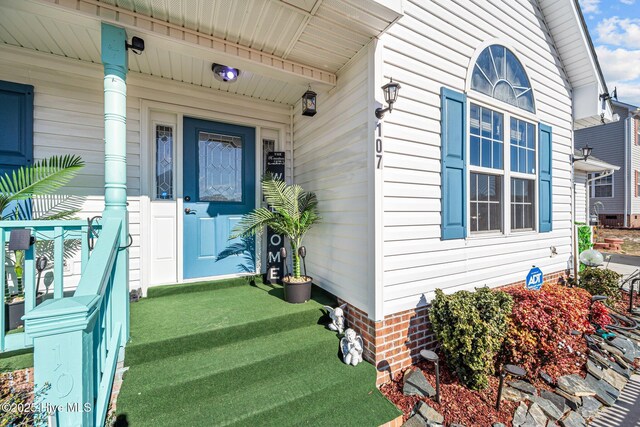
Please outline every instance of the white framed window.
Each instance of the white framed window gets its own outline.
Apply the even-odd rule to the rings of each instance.
[[[600,173],[593,173],[589,174],[589,179],[595,179],[591,181],[590,190],[590,198],[614,198],[614,179],[613,174],[601,178],[597,178],[602,174]]]
[[[470,234],[495,233],[509,234],[513,232],[535,231],[537,222],[538,160],[537,122],[533,92],[526,73],[521,63],[509,49],[500,45],[491,45],[482,50],[474,66],[471,76],[470,91],[466,94],[469,100],[468,123],[469,228]]]

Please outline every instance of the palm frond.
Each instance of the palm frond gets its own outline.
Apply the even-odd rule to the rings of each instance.
[[[242,237],[254,235],[260,233],[265,226],[269,226],[274,217],[274,213],[265,208],[258,208],[253,211],[245,215],[241,219],[231,232],[230,240],[238,237]]]
[[[312,226],[320,221],[317,208],[318,200],[314,193],[304,191],[300,185],[287,185],[284,181],[275,179],[270,175],[266,175],[262,181],[262,188],[264,197],[271,209],[259,208],[245,215],[233,230],[231,238],[256,234],[260,232],[268,225],[275,233],[284,235],[288,238],[295,252],[301,243],[304,236]]]
[[[66,155],[64,156],[54,156],[48,159],[44,159],[29,167],[22,167],[17,171],[13,171],[11,175],[7,174],[4,177],[0,176],[0,194],[9,201],[29,199],[35,195],[42,195],[52,193],[68,183],[80,170],[85,165],[80,157],[76,155]]]

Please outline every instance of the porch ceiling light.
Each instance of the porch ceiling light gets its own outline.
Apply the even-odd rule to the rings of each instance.
[[[238,69],[230,67],[225,65],[219,64],[214,63],[212,66],[212,70],[216,79],[223,82],[228,83],[236,81],[240,73]]]
[[[311,90],[310,85],[308,89],[303,95],[302,98],[302,115],[313,117],[317,112],[317,94]]]
[[[400,86],[397,82],[393,82],[390,78],[390,82],[381,87],[384,93],[385,101],[388,105],[388,107],[383,109],[379,108],[376,109],[375,114],[378,119],[382,119],[387,111],[392,113],[393,105],[397,99]]]
[[[572,163],[576,161],[582,160],[586,161],[590,156],[592,152],[592,147],[591,147],[587,144],[586,146],[582,148],[582,157],[580,157],[572,156]]]

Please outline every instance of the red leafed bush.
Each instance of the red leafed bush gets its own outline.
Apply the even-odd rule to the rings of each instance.
[[[583,337],[572,335],[570,331],[593,332],[588,320],[591,295],[583,289],[566,287],[557,285],[544,285],[540,291],[530,291],[521,286],[513,286],[502,290],[513,297],[513,308],[510,325],[503,350],[503,358],[506,363],[515,363],[525,368],[532,379],[537,378],[539,370],[543,369],[553,377],[579,371],[584,363],[584,352],[586,348]]]
[[[612,323],[608,310],[605,305],[600,302],[593,303],[591,310],[591,318],[593,323],[602,327],[606,327],[608,325]]]

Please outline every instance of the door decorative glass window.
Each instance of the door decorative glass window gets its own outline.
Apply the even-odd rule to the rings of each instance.
[[[199,132],[199,160],[199,200],[213,202],[241,202],[243,197],[242,190],[242,141],[241,137],[205,132]]]

